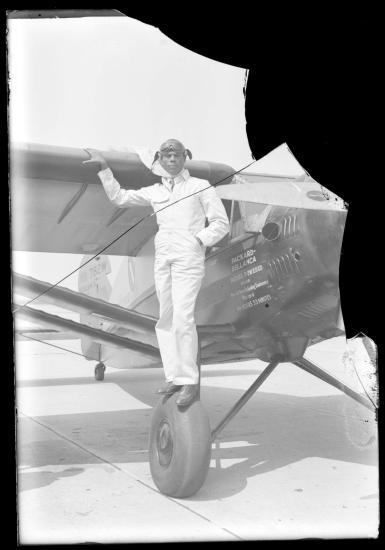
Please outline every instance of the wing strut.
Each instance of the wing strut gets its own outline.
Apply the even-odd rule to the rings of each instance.
[[[95,342],[132,350],[155,358],[160,359],[159,349],[154,346],[124,337],[71,320],[36,309],[25,306],[17,311],[17,315],[33,322],[37,322],[49,327],[70,332],[78,336],[85,336],[90,338]]]
[[[362,395],[356,392],[348,386],[344,384],[333,376],[326,372],[316,365],[303,357],[298,360],[292,363],[302,369],[325,382],[338,389],[364,406],[369,409],[376,408],[373,402],[366,398]]]
[[[27,276],[16,273],[13,273],[13,288],[14,294],[19,294],[26,297],[41,295],[41,299],[44,304],[51,304],[78,313],[92,315],[96,315],[101,318],[111,321],[118,326],[141,333],[154,333],[157,318],[96,298],[69,289],[61,286],[52,287],[49,283]],[[230,324],[218,324],[214,325],[203,325],[197,326],[197,331],[201,334],[214,335],[212,334],[229,335],[234,334],[235,330],[234,326]],[[18,313],[27,306],[20,305],[16,311]],[[29,311],[35,311],[34,309],[28,308]]]
[[[370,410],[374,410],[376,408],[373,402],[349,387],[302,356],[297,360],[291,362],[295,365],[316,377],[320,379],[341,391]],[[227,414],[211,432],[212,442],[216,439],[218,435],[230,421],[241,409],[280,363],[284,362],[282,356],[275,360],[271,361],[260,374],[254,382],[235,404]]]

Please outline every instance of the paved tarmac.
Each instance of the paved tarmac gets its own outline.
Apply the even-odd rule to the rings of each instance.
[[[105,380],[97,383],[93,376],[94,364],[77,355],[35,342],[18,341],[16,345],[18,431],[18,505],[20,542],[24,544],[157,542],[162,541],[207,541],[318,538],[372,538],[378,535],[378,462],[377,425],[373,413],[332,387],[289,364],[281,364],[248,403],[220,434],[213,446],[209,473],[201,490],[189,499],[173,499],[159,493],[150,476],[147,447],[151,412],[158,399],[154,392],[163,379],[161,369],[107,370]],[[213,428],[261,372],[265,364],[257,360],[228,365],[203,366],[201,398]],[[305,355],[362,393],[362,386],[346,359],[346,344],[342,337],[313,346]],[[79,342],[62,340],[51,343],[79,352]]]

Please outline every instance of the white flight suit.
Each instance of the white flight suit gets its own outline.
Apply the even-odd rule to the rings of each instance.
[[[166,381],[173,381],[175,385],[198,384],[199,376],[197,361],[198,342],[194,314],[196,301],[204,273],[205,250],[207,246],[213,246],[229,232],[229,223],[225,209],[214,188],[205,180],[191,177],[187,169],[183,169],[176,177],[162,177],[162,182],[135,190],[122,190],[108,167],[97,173],[110,200],[118,207],[128,207],[134,205],[151,205],[155,211],[159,230],[155,237],[155,262],[154,267],[155,283],[160,309],[156,330]],[[206,217],[209,224],[205,228]],[[196,237],[202,241],[202,247]]]

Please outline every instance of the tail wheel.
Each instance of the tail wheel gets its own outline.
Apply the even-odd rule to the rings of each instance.
[[[169,397],[164,397],[154,409],[151,422],[149,452],[151,473],[155,484],[161,492],[172,497],[181,498],[189,497],[198,491],[202,485],[208,473],[211,455],[211,432],[208,417],[200,401],[197,400],[185,410],[179,410],[175,402],[178,395],[177,393]]]
[[[106,369],[105,365],[102,363],[98,363],[95,368],[94,372],[95,374],[95,378],[97,381],[101,381],[104,380],[104,373]]]

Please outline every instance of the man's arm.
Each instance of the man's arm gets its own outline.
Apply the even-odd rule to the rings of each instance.
[[[114,177],[112,172],[102,154],[98,151],[94,149],[86,149],[90,155],[90,159],[83,162],[83,165],[88,166],[97,172],[97,174],[102,183],[107,196],[114,205],[122,208],[136,205],[145,206],[151,204],[151,193],[149,188],[145,187],[138,190],[129,190],[121,189],[119,182]]]
[[[225,209],[221,200],[218,196],[214,188],[207,181],[203,181],[202,190],[199,194],[199,197],[207,219],[208,219],[209,225],[196,234],[196,238],[205,246],[213,246],[222,239],[225,235],[229,233],[230,228],[228,218]]]

